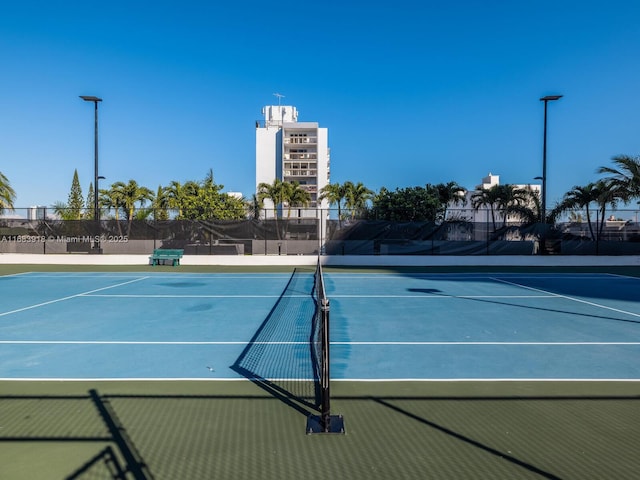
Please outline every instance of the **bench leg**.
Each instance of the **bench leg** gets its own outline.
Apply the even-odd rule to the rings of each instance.
[[[170,261],[172,266],[179,266],[180,264],[180,259],[164,258],[153,258],[151,259],[152,263],[152,266],[161,265],[167,265],[167,262]]]

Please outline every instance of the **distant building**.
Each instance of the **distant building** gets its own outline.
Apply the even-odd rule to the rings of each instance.
[[[499,175],[494,175],[490,172],[487,176],[482,179],[482,183],[481,184],[476,186],[475,189],[477,191],[484,189],[489,189],[494,186],[499,185],[500,183],[499,179],[500,179]]]
[[[490,213],[490,208],[487,206],[481,206],[475,211],[472,206],[472,198],[475,194],[484,189],[489,189],[500,184],[500,176],[490,173],[483,178],[481,184],[477,185],[474,190],[464,192],[464,201],[457,205],[451,204],[448,209],[449,213],[448,218],[464,219],[473,222],[491,222]],[[541,185],[537,184],[517,184],[513,187],[520,189],[528,189],[540,195],[541,191]],[[519,218],[508,216],[507,222],[520,220]]]
[[[265,120],[256,122],[256,193],[261,183],[271,184],[277,179],[286,182],[298,182],[300,186],[310,194],[311,201],[306,208],[297,207],[291,208],[291,217],[318,218],[318,209],[328,210],[329,205],[326,200],[320,201],[318,198],[320,190],[329,183],[330,173],[330,151],[328,145],[328,128],[321,128],[317,122],[299,122],[296,106],[265,106],[262,111]],[[266,218],[275,216],[275,207],[273,202],[265,199],[264,214]]]
[[[27,219],[31,221],[43,220],[46,219],[46,207],[42,206],[32,206],[27,209]]]

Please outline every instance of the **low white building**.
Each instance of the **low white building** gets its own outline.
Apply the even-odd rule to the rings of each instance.
[[[448,208],[447,220],[459,219],[476,223],[481,222],[492,222],[490,208],[489,206],[480,206],[476,211],[472,206],[472,197],[483,189],[489,189],[500,184],[500,176],[489,173],[474,190],[464,192],[464,200],[456,205],[451,203]],[[513,187],[520,189],[528,189],[540,195],[541,191],[541,185],[537,184],[517,184]],[[515,217],[507,216],[507,222],[514,221],[520,220]],[[503,218],[500,216],[495,220],[502,222]]]

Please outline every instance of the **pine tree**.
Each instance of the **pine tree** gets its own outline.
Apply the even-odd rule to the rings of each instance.
[[[79,180],[78,176],[77,169],[75,169],[72,184],[68,199],[67,206],[69,213],[69,218],[72,219],[76,219],[76,220],[81,218],[84,206],[84,200],[82,195],[82,191]]]
[[[95,197],[94,192],[93,183],[90,183],[89,188],[89,193],[87,194],[86,203],[85,202],[86,207],[85,211],[84,218],[89,219],[94,219],[94,199]]]

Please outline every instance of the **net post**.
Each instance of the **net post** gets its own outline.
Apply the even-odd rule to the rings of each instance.
[[[319,360],[319,370],[318,375],[320,399],[319,404],[319,415],[312,415],[308,418],[306,430],[307,434],[345,434],[343,415],[331,415],[330,406],[330,321],[329,323],[330,301],[326,295],[325,290],[320,257],[318,258],[314,288],[317,295],[316,302],[316,318],[320,322],[319,329],[320,344],[321,354]]]
[[[325,433],[330,432],[331,428],[330,401],[330,362],[329,339],[329,315],[330,307],[328,298],[321,299],[321,315],[322,337],[321,341],[322,345],[322,357],[321,394],[322,398],[321,411],[321,424],[322,428]]]

